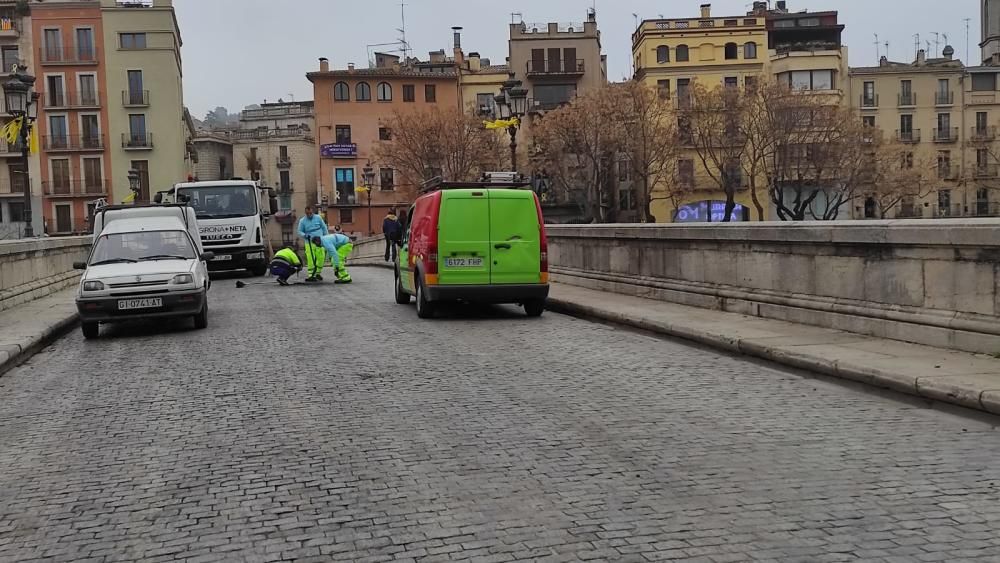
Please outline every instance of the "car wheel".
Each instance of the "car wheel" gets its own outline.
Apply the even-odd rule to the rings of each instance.
[[[402,286],[401,281],[401,276],[396,274],[395,279],[395,303],[402,305],[406,305],[410,303],[410,295],[405,292]]]
[[[267,266],[266,265],[262,266],[258,266],[254,267],[249,270],[251,274],[255,277],[260,277],[266,274],[268,270]]]
[[[208,302],[206,297],[203,306],[200,312],[194,316],[194,324],[195,328],[200,330],[208,327]]]
[[[525,312],[528,317],[538,317],[542,315],[545,309],[545,301],[541,299],[533,300],[524,303],[524,308]]]
[[[81,327],[83,335],[86,339],[95,339],[99,337],[100,329],[99,323],[95,322],[82,322]]]
[[[418,279],[416,290],[416,306],[418,318],[427,319],[433,318],[435,310],[434,306],[427,298],[424,286],[423,281]]]

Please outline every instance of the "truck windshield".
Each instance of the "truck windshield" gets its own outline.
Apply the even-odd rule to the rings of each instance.
[[[242,217],[256,215],[257,213],[253,186],[207,186],[205,187],[191,187],[178,189],[178,200],[187,202],[194,208],[198,219],[214,219]]]
[[[147,231],[101,235],[96,242],[90,261],[91,266],[104,264],[161,260],[186,260],[196,258],[196,252],[187,231],[178,230],[174,231]]]

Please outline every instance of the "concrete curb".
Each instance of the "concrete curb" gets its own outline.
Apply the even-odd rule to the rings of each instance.
[[[923,398],[1000,415],[1000,390],[983,389],[957,382],[949,382],[933,377],[921,377],[886,370],[766,345],[754,341],[701,330],[693,327],[632,317],[613,311],[550,296],[547,308],[553,311],[579,317],[597,319],[696,342],[717,349],[763,359],[787,366],[888,389]]]
[[[78,321],[78,314],[74,311],[62,318],[57,322],[46,327],[41,333],[22,339],[17,343],[0,348],[0,376],[29,360],[33,356],[75,327]]]

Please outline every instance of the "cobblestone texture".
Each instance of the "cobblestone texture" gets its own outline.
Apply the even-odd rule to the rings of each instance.
[[[104,561],[437,561],[591,560],[602,561],[1000,561],[1000,434],[986,423],[783,372],[705,350],[553,314],[531,321],[518,313],[463,309],[445,320],[418,322],[412,308],[392,304],[390,271],[356,268],[354,286],[292,287],[253,285],[239,291],[220,279],[212,293],[212,327],[207,331],[129,326],[112,329],[113,337],[86,343],[77,331],[0,380],[0,561]]]

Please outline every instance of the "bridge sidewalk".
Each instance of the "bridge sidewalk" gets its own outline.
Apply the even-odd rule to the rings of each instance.
[[[829,329],[685,306],[661,301],[597,291],[564,284],[553,283],[548,309],[603,320],[694,341],[717,348],[761,358],[789,366],[896,390],[913,395],[1000,415],[1000,358],[970,354]]]
[[[75,300],[76,286],[46,296],[0,312],[0,375],[25,361],[74,325],[77,319]]]

